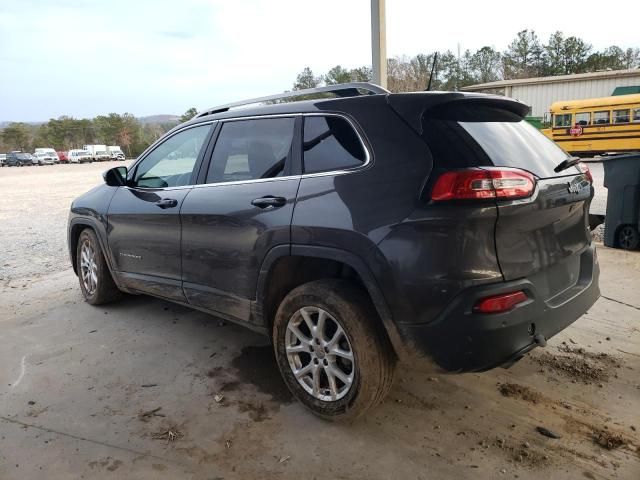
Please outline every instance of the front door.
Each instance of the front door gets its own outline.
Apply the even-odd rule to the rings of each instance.
[[[221,127],[209,165],[205,183],[194,188],[185,200],[181,210],[182,236],[183,289],[190,303],[220,314],[244,321],[250,320],[250,305],[255,296],[258,274],[264,256],[273,246],[290,244],[290,225],[299,182],[299,148],[293,138],[298,138],[295,117],[269,117],[260,119],[227,121]]]
[[[179,131],[162,142],[136,164],[128,177],[129,185],[119,188],[112,200],[108,212],[108,242],[114,258],[117,272],[126,287],[177,301],[186,301],[181,286],[181,269],[180,246],[181,227],[179,213],[184,200],[192,188],[195,168],[199,163],[205,142],[212,128],[212,124],[204,124]]]

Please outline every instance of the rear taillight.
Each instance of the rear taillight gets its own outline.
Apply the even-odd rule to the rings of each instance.
[[[443,173],[437,180],[432,190],[431,199],[435,201],[480,199],[496,198],[501,199],[516,199],[529,197],[533,194],[536,182],[535,177],[530,173],[523,170],[512,168],[471,168],[467,169],[454,170]]]
[[[586,164],[587,163],[579,162],[577,165],[581,172],[586,176],[590,183],[593,183],[593,178],[589,168]]]
[[[518,291],[487,297],[477,302],[473,309],[474,312],[479,313],[491,314],[492,313],[502,313],[513,309],[515,306],[528,300],[527,295],[522,291]]]

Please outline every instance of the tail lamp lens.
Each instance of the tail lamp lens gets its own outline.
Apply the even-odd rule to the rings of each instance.
[[[484,314],[501,313],[506,312],[514,308],[515,306],[528,300],[527,295],[522,291],[518,291],[487,297],[477,302],[473,309],[474,313],[486,313]]]
[[[482,199],[496,198],[501,199],[516,199],[529,197],[533,194],[536,182],[535,177],[530,173],[523,170],[512,168],[471,168],[445,172],[438,178],[432,190],[431,199],[435,201]]]

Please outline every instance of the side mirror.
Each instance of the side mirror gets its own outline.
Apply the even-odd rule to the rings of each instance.
[[[104,180],[107,185],[115,187],[124,186],[127,184],[127,167],[115,167],[108,170],[103,173]]]

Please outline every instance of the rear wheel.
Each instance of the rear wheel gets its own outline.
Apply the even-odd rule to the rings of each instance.
[[[618,236],[617,240],[620,247],[627,250],[633,250],[637,249],[640,245],[640,234],[638,231],[638,229],[631,225],[625,225],[620,228],[618,232]]]
[[[78,242],[77,249],[77,262],[78,276],[81,290],[86,301],[93,305],[99,305],[113,302],[121,297],[121,292],[119,291],[112,278],[94,231],[88,228],[81,232]]]
[[[391,387],[395,365],[395,359],[387,338],[368,297],[363,291],[348,282],[340,280],[318,280],[300,286],[290,292],[281,303],[275,318],[272,336],[276,357],[283,379],[296,398],[315,414],[327,420],[350,420],[360,416],[383,400]]]

